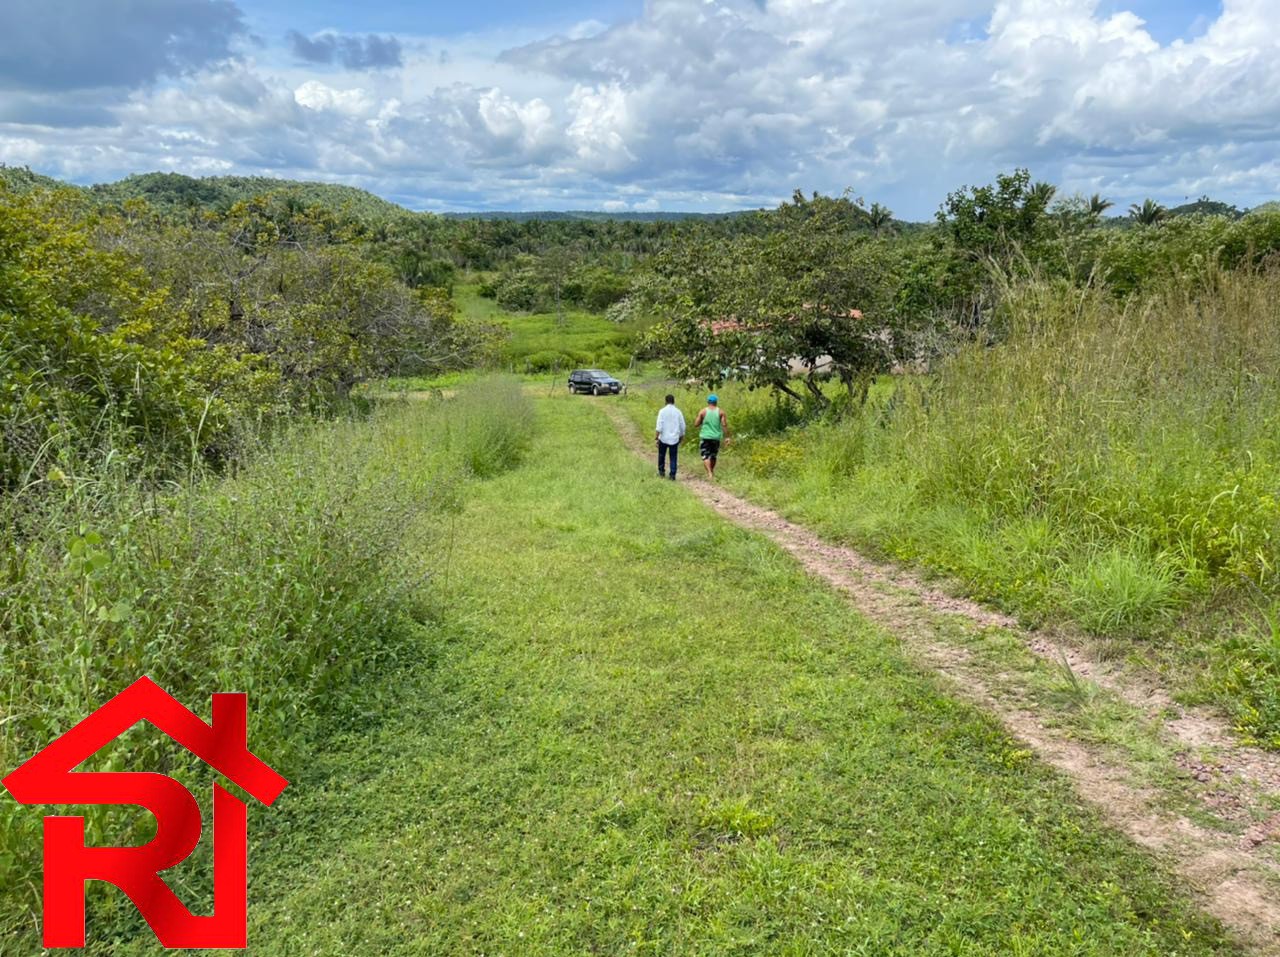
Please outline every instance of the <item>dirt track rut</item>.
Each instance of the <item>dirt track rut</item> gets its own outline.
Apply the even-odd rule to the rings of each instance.
[[[957,693],[998,717],[1008,730],[1042,759],[1072,780],[1081,798],[1098,808],[1111,824],[1164,859],[1193,886],[1207,909],[1255,952],[1280,955],[1280,871],[1269,845],[1280,839],[1280,815],[1267,819],[1260,811],[1268,795],[1280,794],[1280,756],[1236,744],[1226,723],[1215,716],[1179,706],[1168,691],[1150,681],[1119,673],[1063,642],[1021,629],[1015,620],[975,602],[940,592],[910,573],[870,559],[850,547],[825,542],[810,530],[696,476],[682,480],[682,485],[731,522],[765,535],[795,557],[808,572],[834,585],[860,612],[900,639],[915,658],[951,681]],[[1183,814],[1169,810],[1169,795],[1135,782],[1132,770],[1101,748],[1081,743],[1027,696],[1012,696],[966,646],[945,639],[944,623],[958,619],[970,628],[1001,629],[1016,635],[1033,654],[1070,670],[1077,679],[1098,685],[1149,718],[1176,757],[1168,772],[1199,798],[1208,816],[1249,825],[1242,835],[1201,826]],[[647,459],[654,454],[619,408],[606,409],[627,446]]]

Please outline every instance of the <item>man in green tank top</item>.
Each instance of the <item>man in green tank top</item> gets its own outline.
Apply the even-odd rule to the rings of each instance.
[[[730,438],[727,417],[719,407],[717,394],[710,394],[707,400],[708,405],[698,415],[694,425],[699,431],[701,458],[710,481],[715,481],[715,470],[722,441],[727,444]]]

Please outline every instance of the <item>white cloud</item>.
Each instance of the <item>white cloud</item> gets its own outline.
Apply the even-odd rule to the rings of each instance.
[[[628,138],[635,134],[631,122],[627,95],[619,84],[613,83],[593,88],[578,86],[569,94],[568,103],[572,118],[564,131],[584,169],[591,172],[609,172],[625,169],[636,161],[636,157],[628,147]]]
[[[605,203],[717,208],[775,202],[798,187],[836,192],[849,187],[911,216],[926,217],[948,190],[1021,164],[1071,190],[1102,191],[1125,203],[1149,195],[1168,201],[1207,192],[1245,205],[1280,195],[1280,10],[1277,0],[1225,0],[1221,15],[1193,38],[1160,45],[1132,12],[1103,13],[1095,0],[666,0],[650,0],[640,18],[616,24],[580,23],[555,36],[497,35],[448,39],[402,38],[399,69],[368,71],[326,68],[322,79],[281,50],[266,50],[133,92],[121,103],[80,102],[81,111],[61,111],[56,129],[32,126],[37,102],[0,112],[0,160],[30,157],[49,172],[98,177],[161,166],[198,171],[224,168],[348,180],[428,206],[601,206]]]
[[[331,110],[350,116],[367,116],[375,107],[374,100],[361,88],[342,90],[334,89],[318,81],[312,80],[304,83],[294,91],[294,98],[297,103],[306,108],[314,111]]]

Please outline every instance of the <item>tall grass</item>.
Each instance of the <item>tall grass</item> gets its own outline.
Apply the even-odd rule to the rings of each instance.
[[[1188,584],[1244,577],[1264,585],[1275,577],[1279,507],[1276,500],[1280,463],[1280,274],[1219,274],[1206,292],[1176,288],[1119,305],[1097,290],[1080,291],[1048,283],[1033,283],[1010,290],[1003,312],[1009,336],[998,348],[970,347],[942,367],[934,380],[904,389],[898,410],[876,451],[918,477],[917,494],[924,500],[973,500],[993,519],[1040,515],[1090,543],[1162,556]]]
[[[725,461],[724,480],[768,499],[829,532],[956,577],[974,594],[1034,619],[1066,617],[1131,649],[1178,656],[1203,674],[1249,732],[1280,746],[1280,657],[1248,627],[1238,639],[1222,635],[1220,607],[1240,611],[1245,588],[1280,599],[1280,271],[1198,274],[1195,287],[1176,283],[1120,302],[1106,290],[1042,281],[1022,282],[1005,290],[995,345],[975,341],[958,350],[926,376],[900,379],[891,398],[879,397],[858,413],[796,427],[774,413],[767,398],[731,388],[719,390],[732,422],[778,424],[746,439]],[[1161,640],[1179,632],[1195,641]]]
[[[471,476],[492,474],[516,462],[531,425],[528,402],[509,383],[481,383],[452,401],[395,403],[363,418],[300,425],[229,478],[194,473],[181,483],[141,485],[110,455],[72,470],[56,470],[24,493],[0,499],[4,540],[0,544],[0,766],[9,770],[139,676],[147,673],[184,702],[207,709],[212,691],[249,692],[253,747],[289,776],[322,714],[343,707],[357,676],[396,660],[421,606],[431,576],[445,559],[443,526]],[[40,844],[39,815],[9,804],[0,823],[0,912],[9,918],[26,902]],[[128,750],[128,770],[164,769],[173,760],[170,749],[138,739]],[[109,814],[91,819],[97,828],[120,826]]]
[[[451,402],[443,426],[443,437],[460,462],[475,476],[488,477],[506,469],[522,455],[533,428],[533,410],[518,380],[510,377],[492,377],[481,384],[463,391]]]

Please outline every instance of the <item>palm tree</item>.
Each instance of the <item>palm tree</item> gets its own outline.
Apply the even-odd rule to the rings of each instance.
[[[885,230],[892,230],[893,224],[893,215],[891,210],[876,201],[867,211],[867,222],[878,236]]]
[[[1027,205],[1034,204],[1041,210],[1047,209],[1057,192],[1057,187],[1049,183],[1041,181],[1032,185],[1027,194]]]
[[[1166,208],[1160,204],[1148,198],[1140,205],[1132,204],[1129,209],[1129,216],[1141,225],[1154,225],[1165,219],[1167,212]]]
[[[1106,211],[1114,206],[1113,202],[1100,196],[1100,194],[1096,193],[1088,200],[1087,208],[1087,212],[1091,217],[1096,219],[1101,217]]]

